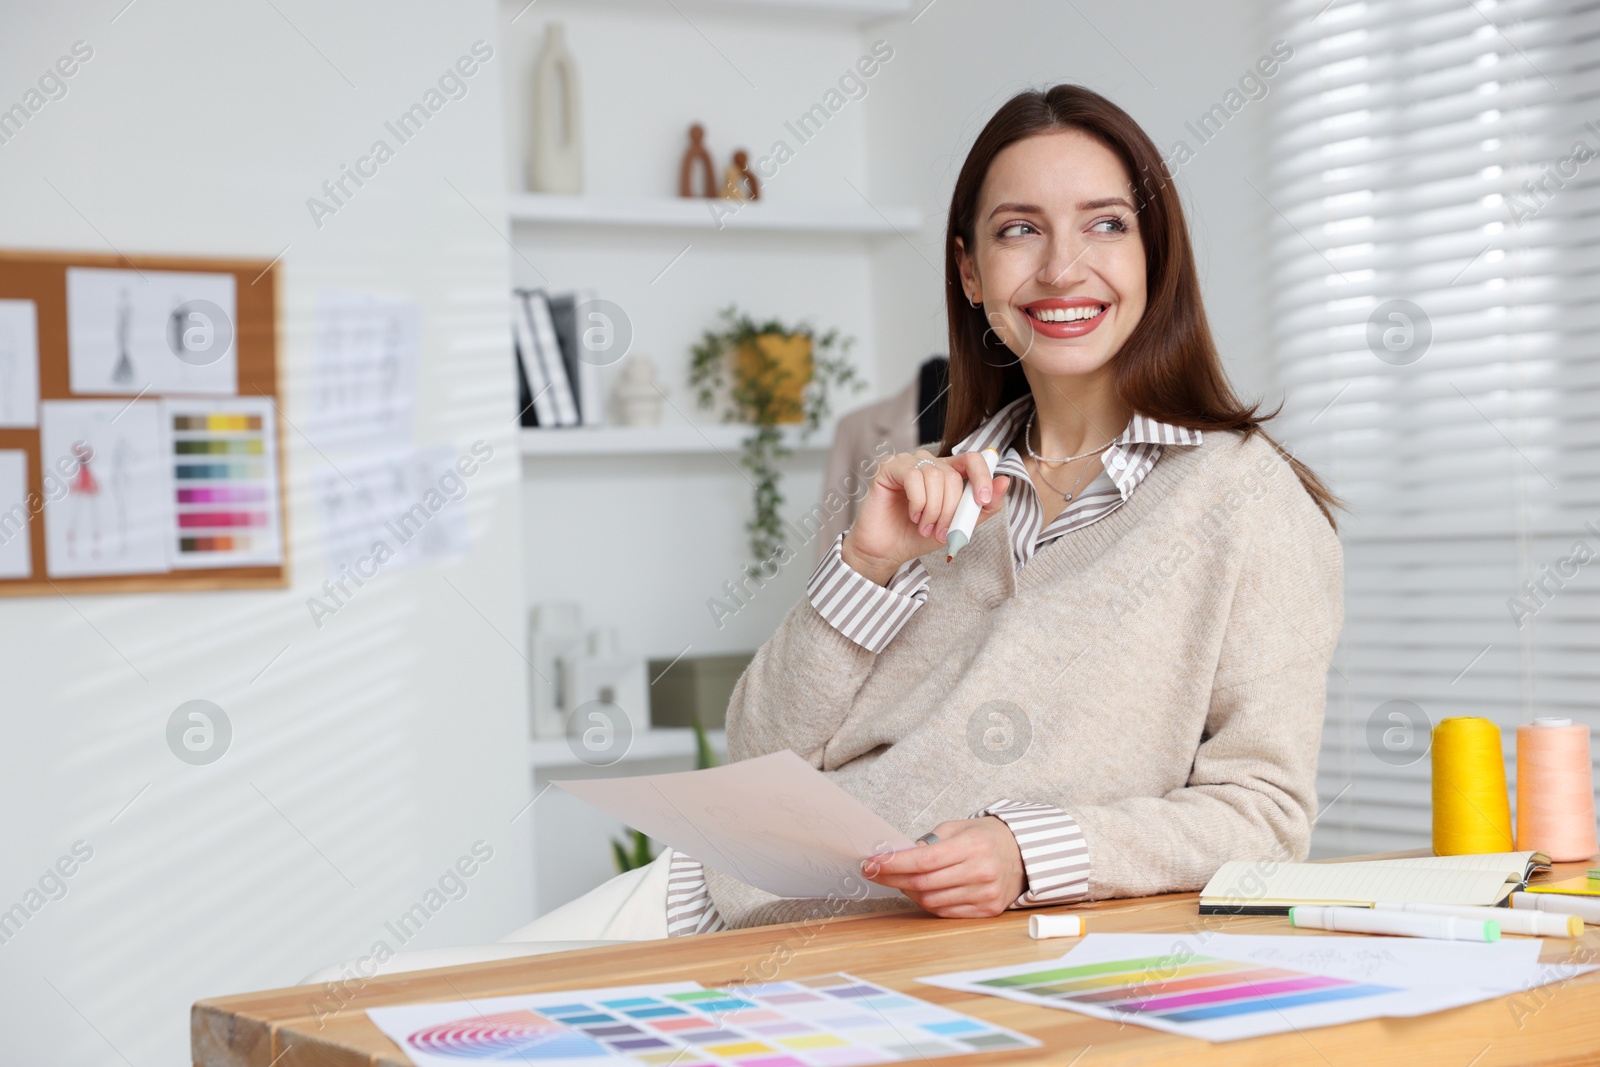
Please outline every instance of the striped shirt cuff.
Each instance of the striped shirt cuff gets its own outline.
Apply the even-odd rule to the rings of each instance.
[[[711,900],[702,862],[675,850],[670,860],[667,899],[667,927],[669,938],[728,929]]]
[[[809,579],[807,589],[809,600],[821,617],[848,639],[872,653],[881,652],[900,631],[927,599],[928,572],[919,559],[909,560],[897,570],[886,586],[881,586],[853,569],[842,558],[842,542],[845,535],[841,533]]]
[[[1001,800],[975,814],[974,818],[992,815],[1004,821],[1016,838],[1024,866],[1027,888],[1010,907],[1018,908],[1066,903],[1082,899],[1088,894],[1089,859],[1086,841],[1076,820],[1061,809],[1047,804]]]

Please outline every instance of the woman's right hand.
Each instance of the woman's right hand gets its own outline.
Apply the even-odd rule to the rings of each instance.
[[[922,449],[914,453],[898,453],[879,463],[870,490],[841,546],[845,564],[880,585],[885,585],[903,563],[923,555],[946,543],[949,527],[968,479],[972,482],[976,499],[982,505],[978,524],[1000,511],[1010,479],[1007,475],[992,476],[980,452],[975,451],[939,458]]]

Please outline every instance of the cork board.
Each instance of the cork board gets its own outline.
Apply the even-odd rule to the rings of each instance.
[[[287,587],[287,481],[284,468],[284,421],[279,403],[277,296],[278,266],[273,260],[46,252],[0,251],[0,300],[28,300],[35,304],[38,357],[38,392],[41,405],[53,400],[102,400],[126,404],[156,397],[72,390],[69,354],[68,270],[72,268],[232,274],[234,285],[233,357],[236,374],[235,396],[265,407],[276,445],[270,458],[274,474],[280,563],[269,565],[234,565],[140,573],[51,576],[47,568],[46,483],[40,426],[21,428],[0,427],[0,450],[19,450],[26,454],[27,511],[32,570],[31,578],[0,578],[0,596],[270,588]],[[186,394],[163,388],[160,398],[166,401],[227,402],[228,396]]]

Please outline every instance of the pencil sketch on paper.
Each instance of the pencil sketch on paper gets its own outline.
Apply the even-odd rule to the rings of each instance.
[[[233,274],[89,268],[67,269],[69,385],[74,394],[164,395],[168,394],[234,395],[237,391],[236,288]]]
[[[41,406],[41,458],[47,469],[71,471],[66,494],[45,504],[46,573],[51,577],[65,577],[166,572],[169,568],[168,545],[173,522],[172,470],[164,443],[160,406],[158,402],[86,401],[45,401]]]

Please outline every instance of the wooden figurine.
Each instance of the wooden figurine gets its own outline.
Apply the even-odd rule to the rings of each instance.
[[[726,198],[751,201],[759,200],[760,192],[759,182],[748,166],[748,154],[744,149],[734,151],[732,162],[724,174],[724,187],[722,195]]]
[[[696,122],[689,127],[690,144],[684,155],[680,170],[679,196],[686,198],[700,197],[709,198],[716,196],[715,170],[711,157],[703,143],[704,127]],[[692,172],[697,163],[703,178],[703,192],[693,192]]]

